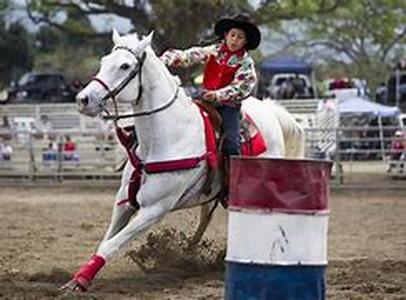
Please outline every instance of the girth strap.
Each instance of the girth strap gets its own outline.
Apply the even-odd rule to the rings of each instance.
[[[154,173],[167,172],[177,171],[182,170],[186,170],[196,168],[199,166],[199,163],[207,158],[207,154],[206,153],[198,157],[189,158],[176,160],[165,161],[159,162],[155,162],[147,163],[143,165],[145,172],[150,174]]]
[[[135,145],[133,138],[131,135],[121,128],[117,126],[116,132],[121,144],[125,147],[131,163],[136,170],[141,173],[143,171],[149,174],[185,170],[196,168],[198,167],[200,162],[206,160],[209,154],[210,153],[205,153],[199,156],[195,157],[164,161],[144,163],[136,154],[134,145]]]

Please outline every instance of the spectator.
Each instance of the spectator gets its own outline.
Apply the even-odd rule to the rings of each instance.
[[[395,132],[395,136],[391,144],[391,154],[390,156],[391,160],[400,160],[404,154],[406,148],[403,131],[399,130]]]
[[[400,59],[396,66],[397,69],[402,70],[406,70],[406,57],[404,57]]]
[[[72,141],[70,135],[66,135],[65,137],[65,141],[63,145],[63,148],[64,160],[71,160],[78,161],[79,159],[79,157],[76,150],[76,146],[75,142]]]
[[[7,116],[3,116],[2,119],[2,123],[1,127],[4,128],[10,128],[10,124],[9,120]]]
[[[395,136],[393,140],[392,139],[390,154],[390,160],[393,162],[390,162],[388,172],[391,172],[392,168],[394,168],[397,166],[397,162],[400,161],[406,160],[406,145],[404,133],[400,130],[399,130],[395,132]],[[404,171],[403,170],[404,165],[402,163],[400,166],[400,172]]]
[[[291,99],[293,98],[295,93],[294,88],[292,83],[293,77],[288,77],[290,78],[287,78],[283,81],[278,90],[278,98],[281,99]]]
[[[0,137],[4,138],[4,139],[8,140],[12,138],[12,134],[11,129],[9,118],[7,116],[3,116],[2,119],[2,123],[0,127]]]
[[[44,139],[48,139],[53,127],[48,116],[46,115],[41,115],[40,118],[39,122],[36,125],[36,126],[38,130],[42,135]]]
[[[42,152],[42,158],[45,165],[51,161],[56,161],[58,156],[58,146],[56,142],[55,143],[55,138],[52,136],[50,136],[48,140],[48,144],[46,149],[45,147]]]
[[[302,98],[305,94],[305,85],[304,80],[299,77],[299,74],[295,74],[295,75],[292,80],[292,85],[294,90],[295,96],[295,98]]]
[[[4,139],[2,137],[0,140],[0,161],[7,161],[11,160],[12,155],[13,153],[13,151],[12,146],[2,140]]]

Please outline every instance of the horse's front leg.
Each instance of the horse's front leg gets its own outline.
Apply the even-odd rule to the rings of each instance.
[[[107,231],[101,243],[102,244],[114,236],[126,226],[138,208],[134,203],[136,203],[135,194],[131,192],[135,183],[132,179],[132,175],[134,171],[130,163],[127,163],[122,176],[121,185],[116,194],[110,223]],[[86,291],[90,283],[91,279],[88,278],[92,276],[88,274],[85,276],[75,276],[67,283],[62,286],[60,290]],[[87,263],[93,265],[94,269],[101,268],[104,264],[104,260],[96,255],[91,258],[91,260]],[[82,268],[90,269],[86,265]],[[75,274],[81,273],[79,272]]]
[[[107,262],[115,256],[115,254],[137,236],[137,234],[159,221],[167,211],[158,203],[150,207],[145,207],[140,209],[135,217],[123,228],[119,232],[109,239],[102,241],[94,256],[76,272],[70,281],[61,288],[64,290],[70,290],[83,292],[87,290],[96,275]]]

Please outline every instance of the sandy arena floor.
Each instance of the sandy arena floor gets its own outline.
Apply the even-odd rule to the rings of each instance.
[[[0,194],[0,299],[197,299],[222,299],[224,294],[224,264],[221,258],[225,246],[227,213],[219,208],[198,251],[192,256],[184,252],[185,235],[189,236],[196,225],[196,209],[173,213],[157,226],[132,243],[130,250],[137,249],[148,271],[144,272],[126,256],[120,257],[104,268],[96,279],[89,292],[84,295],[61,294],[57,288],[68,280],[73,272],[91,256],[109,223],[114,189],[33,188],[2,188]],[[332,192],[329,232],[328,299],[406,299],[406,191],[401,191]]]

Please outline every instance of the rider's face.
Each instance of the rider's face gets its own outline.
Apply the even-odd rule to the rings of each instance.
[[[226,44],[230,51],[236,51],[241,49],[247,44],[245,32],[243,30],[236,28],[232,28],[225,34],[225,38]]]

